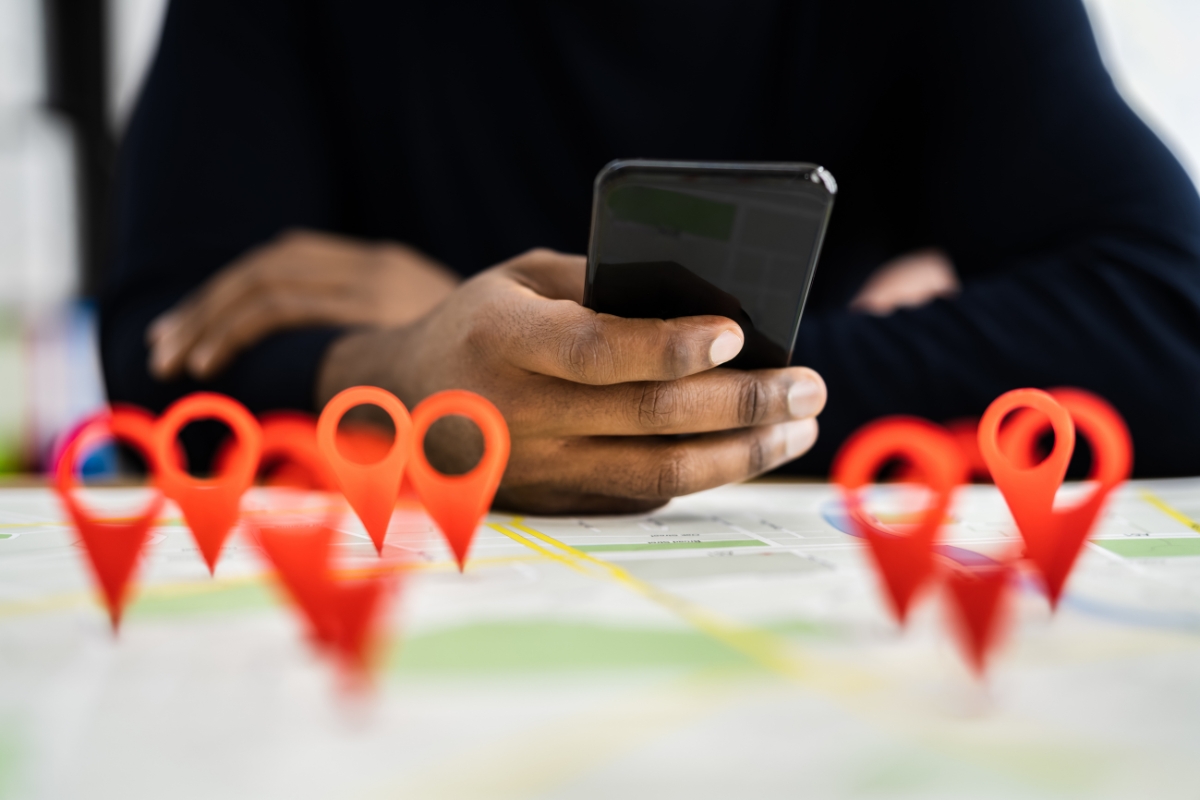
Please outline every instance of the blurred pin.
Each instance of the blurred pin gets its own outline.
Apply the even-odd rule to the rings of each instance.
[[[135,574],[141,552],[165,500],[157,489],[138,514],[128,519],[94,519],[74,494],[76,468],[81,458],[101,440],[112,439],[128,443],[147,455],[152,451],[151,433],[153,427],[147,423],[145,411],[116,408],[98,415],[85,422],[66,446],[58,462],[55,478],[55,487],[73,523],[80,534],[89,566],[101,591],[114,631],[118,629],[128,597],[128,588]]]
[[[170,406],[155,425],[153,448],[163,493],[178,504],[211,573],[215,570],[224,542],[238,520],[242,495],[252,485],[259,464],[262,447],[262,437],[259,424],[244,406],[231,398],[220,394],[201,392],[186,396]],[[185,472],[175,456],[177,436],[187,423],[206,419],[219,420],[230,427],[238,443],[221,470],[213,478],[196,478]]]
[[[946,575],[947,593],[957,637],[967,661],[978,676],[984,673],[990,653],[998,642],[1006,615],[1007,591],[1013,576],[1013,569],[1007,559],[986,564],[970,565],[950,563]]]
[[[332,582],[329,565],[331,544],[335,531],[327,525],[293,525],[261,524],[253,520],[248,527],[272,566],[286,594],[308,623],[311,637],[319,647],[331,647],[336,639],[336,620],[331,616],[328,595]]]
[[[273,470],[264,476],[266,485],[283,486],[321,491],[338,491],[336,477],[317,446],[316,418],[310,415],[292,411],[279,411],[263,415],[260,420],[263,437],[262,465]]]
[[[354,682],[361,686],[369,677],[372,664],[381,638],[379,628],[386,607],[385,600],[394,589],[405,567],[399,563],[384,564],[341,578],[334,571],[332,563],[332,544],[337,533],[329,524],[262,524],[251,520],[250,529],[273,568],[288,597],[307,622],[311,637],[319,650],[331,653]]]
[[[1039,573],[1052,607],[1056,607],[1067,579],[1108,495],[1130,475],[1132,464],[1132,442],[1125,423],[1113,407],[1099,397],[1077,389],[1057,389],[1049,393],[1034,389],[1017,389],[1000,396],[986,411],[979,427],[979,446],[997,485],[1002,492],[1025,543],[1026,554]],[[1087,498],[1065,509],[1054,510],[1054,498],[1065,477],[1074,448],[1076,427],[1088,439],[1092,454],[1091,478],[1098,484]],[[1054,430],[1054,449],[1038,464],[1036,445],[1049,429]],[[1012,411],[1019,412],[1001,429],[1001,424]]]
[[[837,455],[833,467],[833,480],[842,487],[848,518],[867,543],[894,615],[902,625],[914,596],[931,577],[934,567],[933,553],[939,530],[948,511],[953,491],[966,479],[967,467],[961,450],[951,434],[939,426],[917,418],[897,416],[885,418],[864,426],[847,440]],[[904,463],[909,479],[928,488],[933,497],[916,522],[903,534],[883,525],[866,511],[863,505],[862,490],[888,462],[898,459]]]

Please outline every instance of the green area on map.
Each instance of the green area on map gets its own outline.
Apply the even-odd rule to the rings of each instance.
[[[398,643],[390,659],[393,670],[401,674],[423,674],[587,670],[655,668],[743,668],[755,666],[749,658],[698,631],[648,628],[627,628],[585,623],[550,621],[504,621],[471,624],[419,635]]]
[[[718,549],[753,546],[766,546],[764,542],[752,539],[737,540],[708,541],[688,540],[669,542],[615,544],[597,545],[575,545],[574,549],[587,552],[632,551],[684,549],[691,549],[714,548]]]
[[[269,583],[256,580],[226,584],[200,584],[194,587],[166,590],[151,587],[136,597],[129,610],[129,616],[168,616],[230,612],[262,609],[278,605],[279,595]]]
[[[17,736],[7,731],[0,729],[0,798],[12,797],[16,787],[18,774],[22,761],[19,753]]]
[[[1200,537],[1180,537],[1178,538],[1140,538],[1093,540],[1095,544],[1119,555],[1132,558],[1151,557],[1200,556]]]

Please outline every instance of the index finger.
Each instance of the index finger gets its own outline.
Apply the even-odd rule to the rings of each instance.
[[[531,292],[519,322],[508,326],[501,333],[504,343],[504,352],[511,364],[530,371],[579,383],[599,385],[639,381],[669,381],[704,371],[733,359],[742,349],[745,337],[736,322],[721,316],[700,316],[671,319],[628,319],[595,312],[569,300],[548,300]]]

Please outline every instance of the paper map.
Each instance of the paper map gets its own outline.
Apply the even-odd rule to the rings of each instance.
[[[155,532],[120,635],[114,638],[56,498],[45,489],[0,489],[0,798],[249,798],[982,797],[1195,797],[1200,777],[1200,529],[1200,481],[1159,481],[1123,486],[1081,557],[1055,616],[1027,575],[1017,589],[1013,624],[984,684],[972,680],[944,627],[944,606],[934,593],[919,601],[906,632],[890,621],[859,540],[847,533],[835,490],[823,484],[755,483],[705,492],[641,517],[549,519],[492,514],[477,535],[465,575],[460,575],[428,518],[414,507],[396,511],[386,550],[409,555],[415,564],[388,624],[393,641],[373,697],[348,701],[334,674],[307,646],[299,620],[280,598],[256,549],[235,533],[211,579],[173,505]],[[996,554],[1018,541],[1003,500],[992,486],[962,488],[943,536],[963,553]],[[338,548],[344,566],[372,563],[375,550],[357,521],[347,514]],[[134,508],[140,489],[96,489],[85,496],[106,509]],[[246,503],[268,508],[271,491],[258,489]]]

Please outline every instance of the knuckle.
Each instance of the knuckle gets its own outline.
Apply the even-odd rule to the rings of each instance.
[[[283,281],[294,271],[298,255],[291,253],[284,258],[268,258],[261,261],[256,265],[257,276],[259,285],[265,288],[275,285]]]
[[[748,475],[758,475],[770,467],[770,453],[762,436],[754,436],[749,444],[747,457],[748,457],[747,465]]]
[[[561,359],[568,374],[579,382],[589,383],[594,382],[601,383],[606,382],[613,372],[613,354],[606,338],[595,321],[589,321],[576,327],[563,341]]]
[[[752,427],[762,424],[766,419],[769,413],[770,399],[769,393],[762,381],[752,376],[743,376],[738,387],[737,408],[737,418],[741,427]]]
[[[482,313],[473,315],[469,322],[463,335],[463,342],[468,352],[474,355],[485,353],[493,350],[501,339],[499,335],[504,330],[504,326],[499,326],[499,332],[491,314]]]
[[[660,349],[661,359],[661,369],[666,376],[672,379],[683,377],[692,372],[692,365],[691,348],[685,338],[677,332],[666,332],[663,344]]]
[[[272,293],[266,293],[257,300],[257,316],[262,320],[275,320],[285,315],[286,311],[286,305],[281,297]]]
[[[661,430],[670,428],[676,423],[678,416],[678,394],[670,384],[662,382],[645,382],[640,388],[637,406],[637,421],[640,427],[651,430]]]
[[[270,261],[266,260],[257,260],[249,264],[244,274],[246,287],[251,290],[260,290],[264,289],[269,285],[271,280],[270,269]]]
[[[673,447],[665,453],[663,458],[656,468],[654,479],[654,495],[661,498],[669,498],[678,496],[687,492],[691,482],[693,469],[690,460],[684,451]]]
[[[532,266],[544,263],[552,259],[558,255],[555,251],[544,247],[536,247],[525,251],[502,263],[500,266],[505,267],[519,268],[523,266]]]

